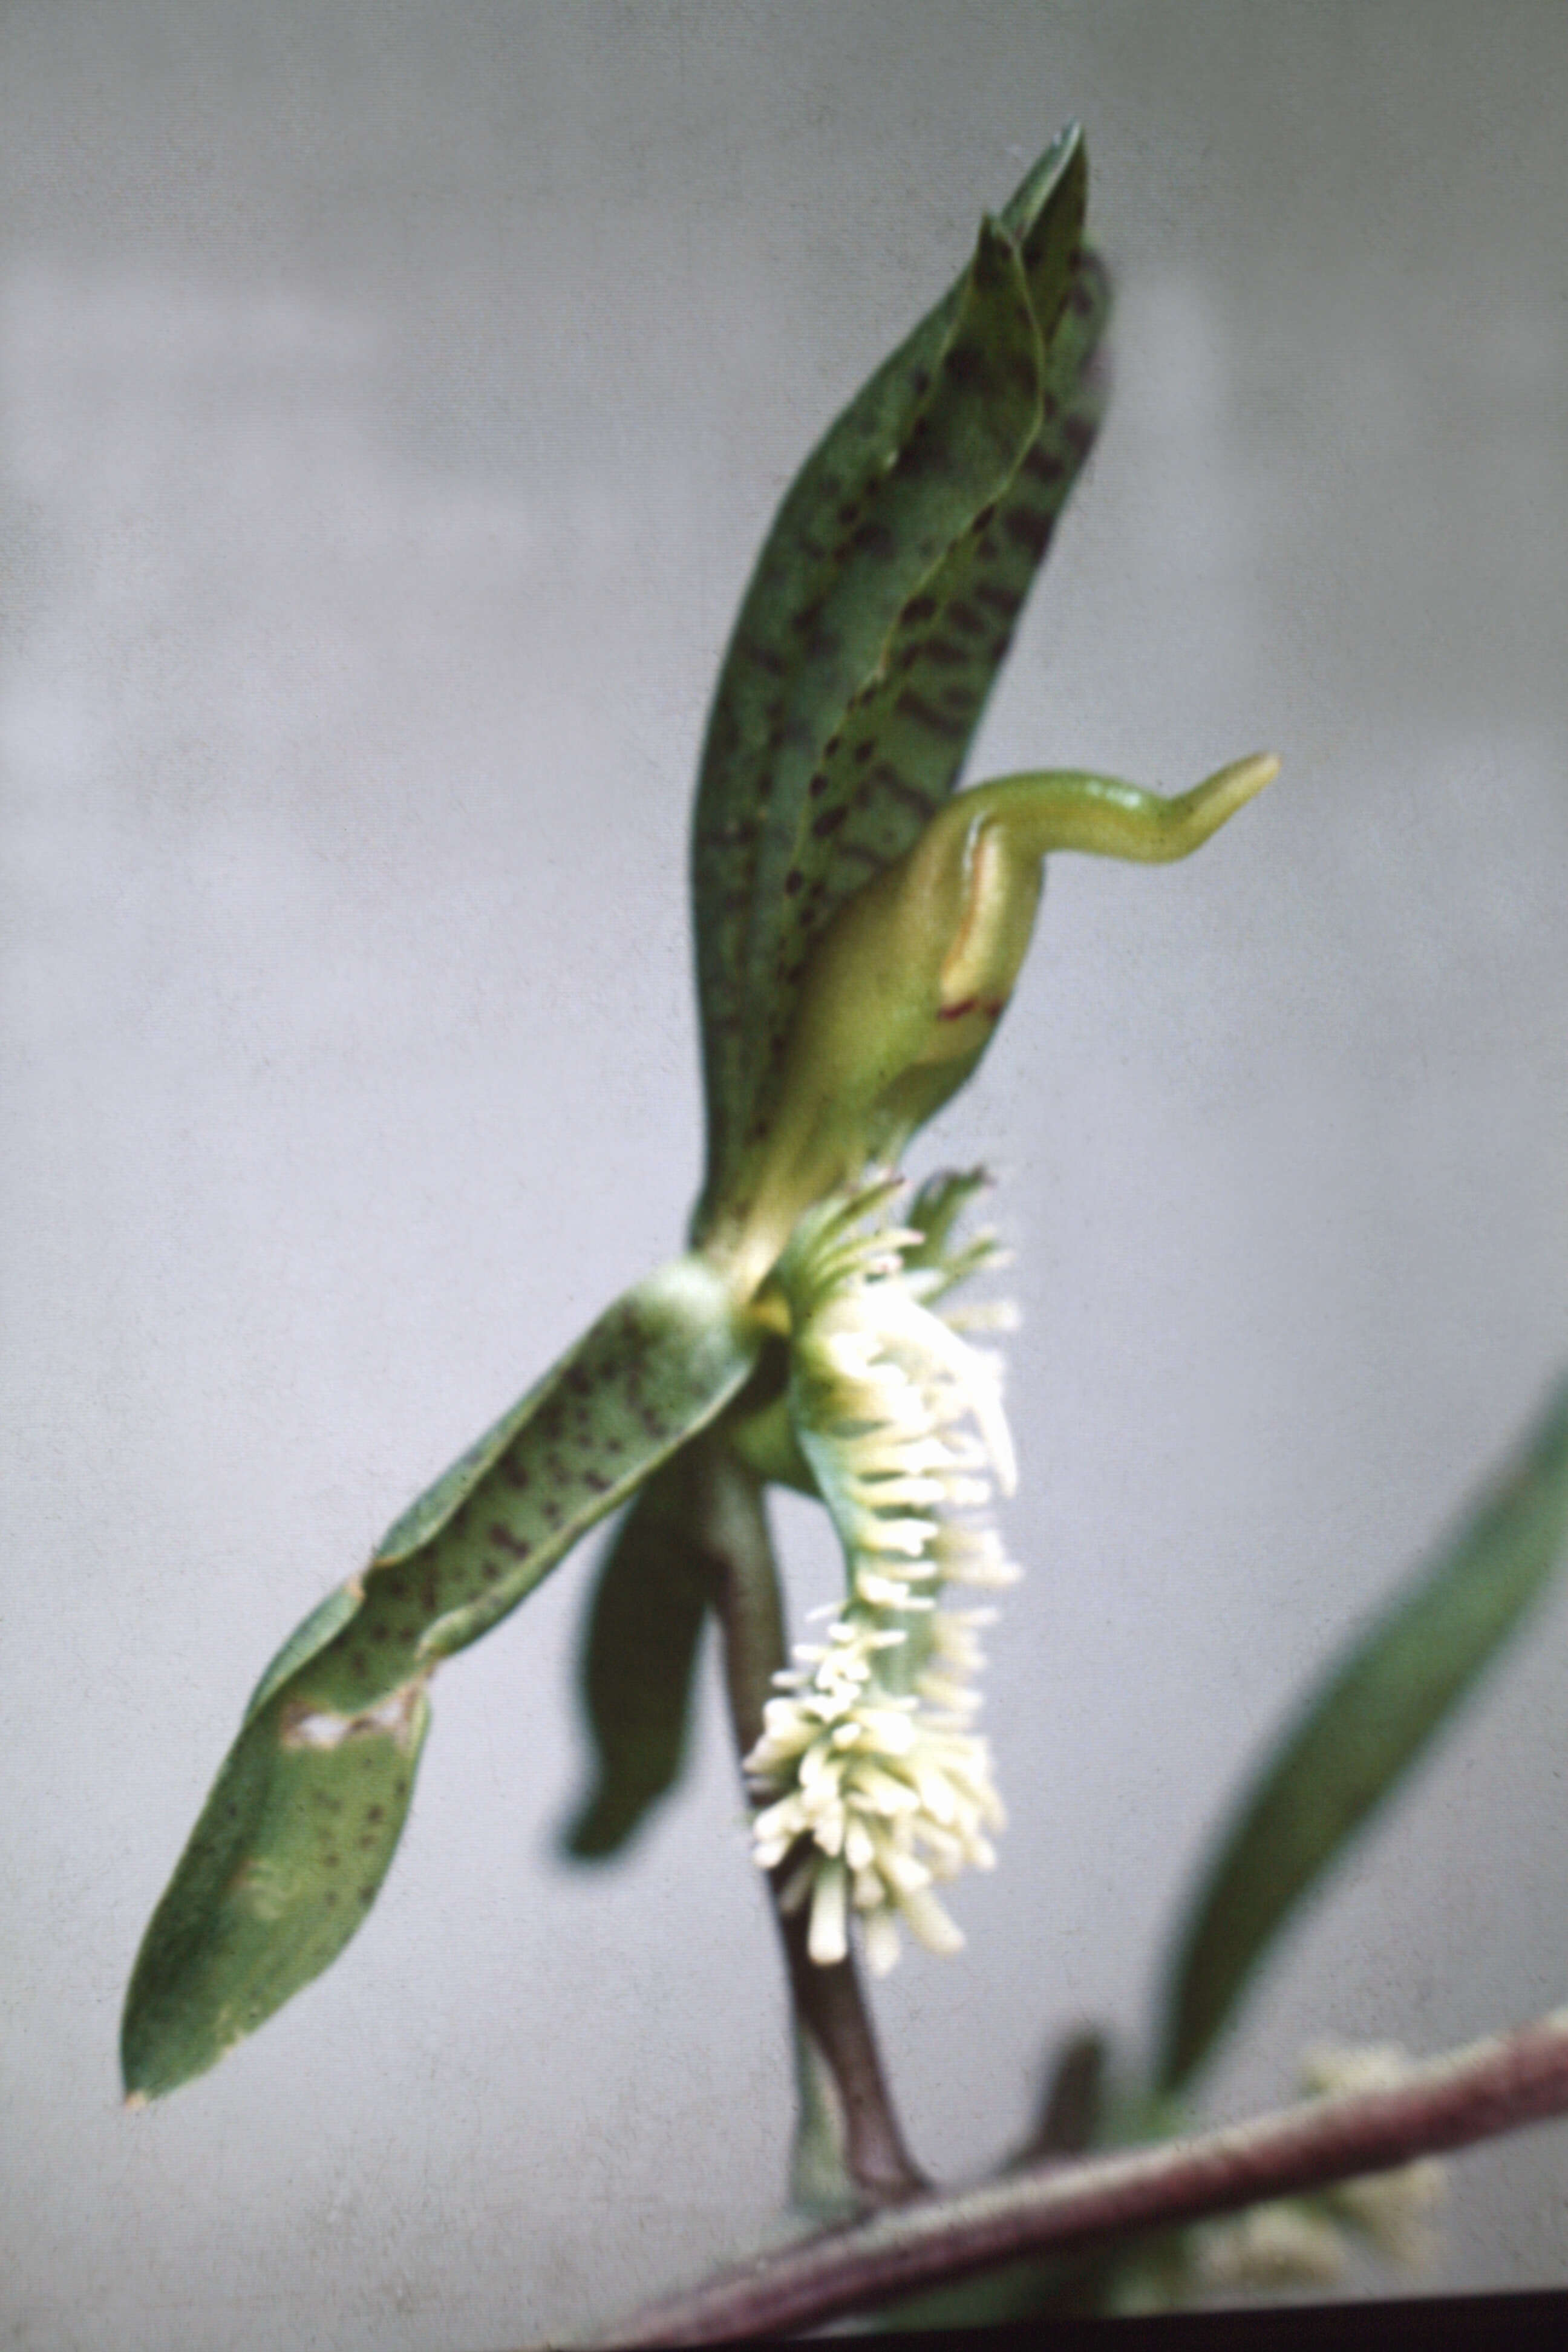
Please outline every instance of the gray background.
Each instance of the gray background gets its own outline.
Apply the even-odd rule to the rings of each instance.
[[[1165,874],[1061,860],[1017,1005],[981,1079],[921,1150],[994,1164],[1018,1251],[1013,1397],[1024,1490],[1007,1517],[1028,1570],[993,1643],[988,1720],[1012,1813],[1000,1868],[963,1887],[969,1950],[914,1957],[879,1997],[911,2134],[946,2176],[977,2168],[1022,2126],[1047,2038],[1084,2015],[1146,2040],[1160,1940],[1232,1780],[1307,1675],[1444,1525],[1564,1356],[1568,1335],[1568,18],[1549,4],[10,6],[0,20],[6,904],[5,2216],[7,2345],[475,2351],[605,2318],[752,2238],[776,2210],[789,2098],[778,1974],[712,1692],[689,1790],[633,1860],[603,1877],[569,1873],[550,1843],[583,1769],[568,1686],[587,1559],[442,1679],[405,1848],[373,1919],[333,1972],[166,2108],[126,2117],[115,2104],[118,1998],[135,1946],[253,1680],[280,1634],[619,1286],[676,1246],[699,1170],[684,882],[686,808],[700,727],[723,635],[772,506],[808,441],[959,264],[988,205],[1070,114],[1089,131],[1093,217],[1120,277],[1113,418],[988,719],[975,769],[1091,762],[1174,790],[1263,743],[1285,755],[1275,791],[1192,864]],[[1426,2051],[1563,1999],[1565,1620],[1553,1607],[1258,1990],[1208,2111],[1269,2103],[1327,2031]],[[1534,2134],[1457,2166],[1447,2262],[1436,2283],[1552,2282],[1568,2248],[1562,2131]],[[833,1568],[803,1508],[783,1514],[804,1610]]]

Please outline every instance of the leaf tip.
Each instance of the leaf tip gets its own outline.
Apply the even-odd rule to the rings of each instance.
[[[563,1826],[557,1836],[557,1849],[564,1858],[580,1863],[596,1863],[611,1859],[626,1845],[639,1819],[638,1811],[616,1804],[610,1790],[595,1791],[574,1819]]]

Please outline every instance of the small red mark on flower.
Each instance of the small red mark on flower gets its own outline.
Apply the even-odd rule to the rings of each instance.
[[[990,1019],[995,1019],[1005,1011],[1008,999],[1005,997],[994,1001],[984,1001],[976,996],[971,996],[952,1005],[940,1008],[938,1018],[943,1021],[955,1021],[976,1012]]]

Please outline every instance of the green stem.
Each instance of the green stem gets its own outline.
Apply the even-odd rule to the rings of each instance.
[[[889,2096],[854,1958],[826,1967],[812,1962],[805,1948],[809,1919],[804,1907],[785,1913],[779,1897],[798,1857],[792,1853],[770,1875],[774,1911],[783,1945],[797,2032],[830,2078],[842,2118],[845,2165],[864,2205],[884,2208],[917,2194],[928,2186],[909,2155]],[[715,1605],[722,1633],[726,1685],[738,1753],[744,1758],[763,1734],[763,1709],[786,1654],[781,1591],[759,1477],[718,1442],[700,1441],[694,1479],[699,1537],[714,1578]]]

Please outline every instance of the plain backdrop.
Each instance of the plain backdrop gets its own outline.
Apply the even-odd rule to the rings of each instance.
[[[571,1677],[587,1552],[442,1677],[411,1828],[380,1904],[339,1966],[213,2074],[149,2115],[117,2105],[114,2037],[123,1983],[252,1679],[417,1489],[553,1357],[615,1292],[677,1247],[699,1171],[695,1028],[684,896],[689,795],[710,685],[750,562],[778,496],[820,427],[964,260],[979,216],[1070,116],[1088,128],[1096,234],[1120,284],[1112,416],[996,693],[972,771],[1092,763],[1167,790],[1271,744],[1281,781],[1191,865],[1142,872],[1058,860],[1028,975],[982,1077],[922,1144],[919,1167],[984,1159],[1016,1251],[1012,1547],[1028,1570],[993,1637],[987,1717],[1010,1812],[999,1870],[956,1895],[962,1956],[909,1958],[877,1997],[914,2145],[942,2178],[990,2163],[1026,2123],[1047,2050],[1087,2017],[1148,2048],[1163,1937],[1237,1775],[1346,1632],[1423,1556],[1568,1358],[1568,20],[1556,0],[533,0],[532,5],[11,4],[0,16],[0,333],[4,351],[5,2180],[0,2340],[22,2352],[472,2352],[599,2325],[774,2225],[791,2105],[779,1973],[709,1664],[690,1781],[622,1868],[569,1868],[553,1843],[584,1770]],[[1297,2053],[1326,2033],[1434,2051],[1563,1998],[1568,1617],[1551,1604],[1258,1985],[1204,2111],[1237,2115],[1289,2091]],[[1568,2268],[1567,2134],[1544,2130],[1460,2160],[1436,2285],[1560,2281]],[[831,1592],[835,1567],[804,1506],[784,1510],[794,1608]]]

